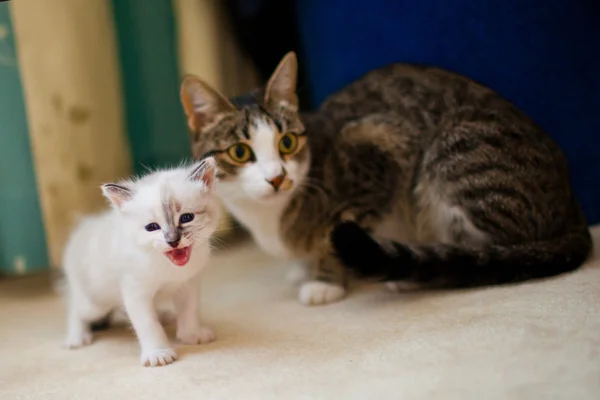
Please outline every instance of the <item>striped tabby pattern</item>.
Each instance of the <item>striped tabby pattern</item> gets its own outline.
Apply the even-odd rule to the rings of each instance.
[[[337,300],[345,294],[347,267],[363,276],[392,281],[406,281],[432,285],[463,286],[503,283],[554,275],[574,269],[583,263],[593,247],[580,206],[572,193],[566,160],[559,148],[531,119],[495,92],[463,76],[436,68],[398,63],[371,72],[329,97],[316,112],[299,114],[295,94],[295,55],[285,57],[264,90],[229,101],[195,77],[183,83],[182,98],[192,131],[194,157],[221,154],[241,139],[258,152],[261,145],[250,138],[266,126],[275,137],[289,131],[304,138],[302,147],[288,158],[281,156],[282,169],[291,161],[300,167],[292,185],[279,202],[263,208],[260,198],[250,200],[243,185],[252,164],[260,165],[260,158],[240,165],[225,156],[218,161],[223,185],[229,188],[221,197],[235,217],[250,230],[261,246],[275,255],[302,260],[312,267],[311,279],[300,288],[300,299],[307,304],[322,304]],[[260,215],[258,222],[250,215]]]

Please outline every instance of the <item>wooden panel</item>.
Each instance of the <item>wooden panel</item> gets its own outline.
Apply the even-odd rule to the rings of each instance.
[[[256,87],[258,83],[257,75],[251,63],[238,48],[226,15],[221,6],[221,2],[217,0],[173,0],[177,25],[177,30],[179,61],[181,75],[192,74],[199,76],[227,96],[238,95]]]
[[[50,1],[21,0],[10,3],[17,44],[38,185],[52,267],[60,265],[63,247],[70,229],[79,215],[97,210],[105,205],[98,186],[103,182],[130,175],[131,170],[128,146],[124,133],[121,90],[110,2],[103,0],[54,0]]]

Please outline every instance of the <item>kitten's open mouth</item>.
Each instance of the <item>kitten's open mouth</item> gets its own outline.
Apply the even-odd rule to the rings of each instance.
[[[174,265],[181,267],[185,266],[188,262],[190,258],[191,254],[191,247],[190,246],[186,247],[180,248],[165,252],[165,254]]]

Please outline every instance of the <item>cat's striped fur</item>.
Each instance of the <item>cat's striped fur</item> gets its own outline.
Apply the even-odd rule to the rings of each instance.
[[[185,107],[195,136],[193,147],[195,157],[221,152],[264,119],[277,135],[289,128],[306,138],[306,145],[293,156],[299,164],[307,163],[306,173],[287,196],[279,211],[273,208],[276,229],[271,231],[290,256],[311,260],[315,268],[311,279],[333,286],[345,284],[340,262],[365,276],[383,279],[460,286],[501,283],[554,275],[574,269],[584,262],[591,250],[592,243],[585,219],[571,189],[565,157],[555,143],[521,111],[493,91],[460,75],[436,68],[404,64],[395,64],[373,71],[329,97],[316,113],[299,115],[296,110],[295,87],[295,58],[289,55],[274,74],[265,92],[249,97],[233,106],[202,83],[204,96],[190,89],[190,80],[183,84],[184,105],[194,101],[211,105],[212,117],[191,107]],[[223,181],[237,182],[246,165],[233,167],[226,157],[219,160]],[[253,209],[251,205],[245,208],[229,207],[241,222]],[[334,301],[327,294],[319,293],[305,302],[313,304]],[[260,237],[261,224],[246,224],[256,237]]]

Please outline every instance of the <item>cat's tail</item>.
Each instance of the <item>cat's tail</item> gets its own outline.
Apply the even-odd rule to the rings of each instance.
[[[350,222],[344,222],[335,227],[331,235],[331,242],[338,257],[343,264],[363,277],[377,278],[383,281],[401,281],[447,287],[469,287],[516,282],[553,276],[576,269],[584,263],[593,248],[590,232],[587,228],[548,240],[508,246],[492,245],[480,248],[467,248],[454,245],[440,244],[412,246],[375,238],[357,224]]]

